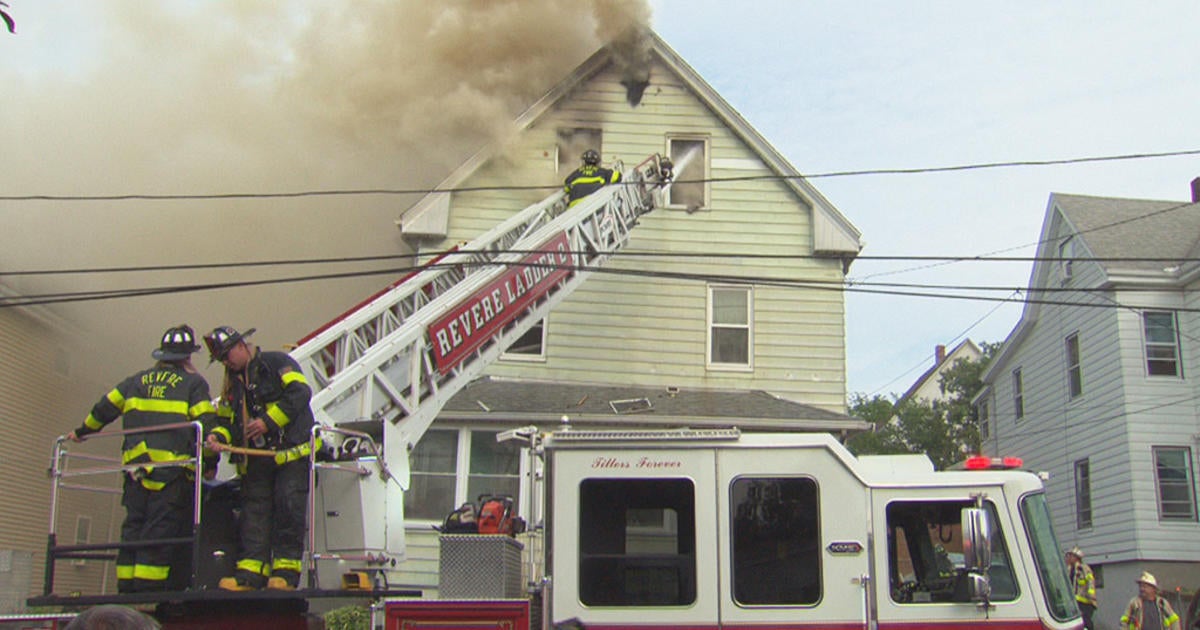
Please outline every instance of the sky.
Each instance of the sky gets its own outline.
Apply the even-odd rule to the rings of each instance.
[[[1190,1],[835,2],[675,0],[442,2],[363,0],[353,3],[193,0],[135,1],[9,0],[18,33],[0,33],[0,195],[171,194],[419,187],[434,184],[623,24],[644,20],[799,170],[808,174],[1200,150],[1197,22],[1200,4]],[[0,270],[159,265],[176,263],[338,257],[397,252],[404,246],[392,222],[415,197],[351,196],[296,199],[52,202],[0,202]],[[902,175],[814,176],[812,183],[864,234],[864,256],[972,256],[994,252],[1031,257],[1051,192],[1186,201],[1200,157],[1184,157]],[[142,366],[147,357],[126,351],[183,319],[203,330],[222,323],[244,328],[272,318],[256,338],[266,347],[292,342],[395,276],[396,260],[372,267],[393,273],[350,281],[324,281],[317,302],[283,285],[61,306],[65,318],[88,324],[114,378]],[[846,297],[847,391],[883,395],[902,392],[931,364],[935,345],[1003,340],[1019,319],[1021,305],[850,292]],[[882,261],[861,259],[849,269],[854,282],[1005,287],[986,295],[1003,297],[1028,284],[1031,263]],[[162,271],[152,273],[0,277],[16,291],[37,292],[218,281],[250,276],[243,270]],[[270,274],[301,274],[296,265],[279,265]]]

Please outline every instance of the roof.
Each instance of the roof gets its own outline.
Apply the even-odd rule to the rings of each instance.
[[[467,385],[444,406],[439,415],[439,421],[479,422],[494,421],[523,424],[534,423],[558,423],[565,415],[574,423],[669,426],[736,426],[746,430],[763,429],[778,431],[855,431],[869,429],[869,424],[851,416],[784,399],[760,390],[718,390],[546,382],[483,377]]]
[[[814,236],[814,252],[854,257],[862,250],[861,232],[814,187],[714,89],[655,33],[647,30],[651,56],[667,66],[699,100],[755,153],[813,212]],[[525,130],[558,102],[568,97],[576,87],[614,63],[611,46],[604,46],[591,56],[514,121],[515,131]],[[445,230],[444,218],[448,202],[448,192],[433,192],[426,195],[407,210],[397,222],[403,233],[425,237]],[[495,154],[499,147],[489,145],[470,158],[436,186],[435,190],[449,190],[460,186]]]
[[[900,398],[898,402],[908,399],[918,391],[931,379],[936,375],[940,375],[943,367],[949,368],[956,361],[964,357],[959,353],[969,349],[974,350],[974,357],[980,357],[981,353],[977,345],[973,343],[970,339],[966,339],[944,355],[940,361],[935,360],[934,365],[924,372]]]
[[[1184,259],[1194,256],[1200,236],[1200,204],[1183,202],[1112,198],[1054,193],[1051,197],[1051,205],[1059,208],[1093,256],[1100,259],[1113,258],[1175,258]],[[1149,261],[1117,261],[1099,260],[1099,264],[1107,271],[1148,271],[1161,272],[1169,263]]]
[[[1145,286],[1167,286],[1187,283],[1200,269],[1200,264],[1186,261],[1200,255],[1200,203],[1181,201],[1132,199],[1051,193],[1041,230],[1036,262],[1031,273],[1029,285],[1031,290],[1047,286],[1058,255],[1059,234],[1072,234],[1081,240],[1088,254],[1107,276],[1105,282],[1140,283]],[[1026,302],[1019,321],[983,372],[982,378],[986,384],[1006,365],[1013,351],[1029,333],[1039,317],[1042,304]],[[1179,265],[1161,261],[1115,260],[1122,258],[1179,258]],[[1054,231],[1059,215],[1066,224],[1059,232]]]

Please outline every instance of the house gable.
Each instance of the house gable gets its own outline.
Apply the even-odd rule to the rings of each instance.
[[[602,49],[516,122],[517,133],[506,143],[481,151],[438,187],[459,191],[431,194],[403,215],[400,226],[429,252],[472,238],[556,190],[578,158],[573,152],[559,160],[563,130],[596,129],[604,163],[622,162],[626,170],[650,154],[668,154],[672,141],[691,141],[704,147],[705,202],[697,207],[662,207],[642,218],[628,248],[559,306],[548,318],[546,354],[532,361],[498,363],[488,374],[545,381],[764,390],[774,395],[843,414],[845,407],[844,300],[839,289],[848,263],[859,251],[859,233],[806,182],[789,176],[796,171],[655,36],[649,84],[637,106],[630,106],[620,71]],[[712,291],[728,285],[748,291],[750,363],[732,367],[708,363]]]

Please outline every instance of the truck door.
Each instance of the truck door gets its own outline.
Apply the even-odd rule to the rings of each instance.
[[[865,594],[860,578],[867,573],[867,495],[861,482],[824,448],[733,448],[718,452],[717,504],[720,517],[720,623],[722,627],[748,627],[861,629],[865,627]]]
[[[1010,550],[1019,549],[1014,537],[1020,534],[1020,525],[1008,511],[1001,487],[915,487],[911,488],[877,488],[872,491],[872,519],[876,531],[874,567],[873,608],[881,629],[903,627],[961,627],[966,623],[1008,622],[1004,627],[1042,629],[1033,599],[1038,595],[1023,585],[1029,582],[1023,575],[1023,566]],[[992,565],[989,571],[992,607],[987,610],[971,600],[964,566],[961,509],[975,505],[973,494],[985,494],[984,504],[994,528],[992,543]]]

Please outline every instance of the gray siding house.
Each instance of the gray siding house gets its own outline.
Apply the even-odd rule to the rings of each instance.
[[[1120,199],[1058,194],[1050,196],[1023,315],[983,374],[984,388],[976,398],[986,453],[1023,457],[1028,468],[1049,473],[1047,491],[1060,541],[1066,547],[1079,545],[1098,574],[1100,606],[1096,618],[1102,627],[1114,627],[1126,601],[1136,593],[1135,580],[1143,570],[1155,574],[1162,591],[1186,605],[1187,594],[1200,587],[1200,523],[1197,516],[1197,451],[1200,446],[1200,269],[1200,206],[1196,180],[1191,202]]]
[[[597,149],[606,165],[622,162],[627,170],[654,152],[670,156],[678,167],[667,205],[642,218],[627,249],[559,306],[481,378],[452,399],[411,455],[412,488],[406,495],[409,582],[432,592],[437,583],[437,538],[429,527],[460,503],[491,491],[519,496],[521,514],[536,521],[523,474],[528,463],[515,448],[496,444],[496,432],[531,424],[550,430],[566,415],[574,426],[737,426],[745,430],[826,431],[841,434],[867,425],[846,415],[844,299],[838,288],[861,247],[859,232],[681,58],[653,33],[647,33],[641,55],[629,56],[610,46],[599,50],[515,121],[513,139],[506,145],[483,150],[437,187],[469,191],[431,194],[406,211],[398,222],[406,240],[422,254],[435,253],[475,236],[554,191],[579,164],[583,149]],[[633,56],[645,62],[633,73],[624,62]],[[547,186],[538,190],[503,188],[517,184]],[[638,93],[631,77],[649,77]]]

